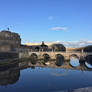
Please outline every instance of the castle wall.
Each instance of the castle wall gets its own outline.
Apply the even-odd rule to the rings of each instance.
[[[21,44],[21,40],[20,36],[16,33],[15,33],[8,31],[4,30],[0,32],[0,52],[5,52],[18,51],[19,48]]]

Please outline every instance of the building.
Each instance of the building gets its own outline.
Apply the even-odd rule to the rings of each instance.
[[[18,51],[19,46],[20,48],[21,43],[21,39],[19,35],[17,33],[11,32],[8,30],[2,30],[0,33],[0,52],[5,52]]]
[[[51,47],[53,51],[66,51],[66,49],[64,45],[62,44],[53,44],[49,47]]]
[[[37,44],[32,43],[34,44],[31,43],[31,45],[26,45],[29,46],[31,47],[31,51],[66,51],[66,47],[62,44],[58,43],[50,44],[48,45],[44,43],[44,42],[43,40],[41,44],[37,43],[39,44],[35,43]]]
[[[48,51],[48,47],[44,42],[43,40],[42,43],[43,44],[37,45],[31,45],[31,51]]]

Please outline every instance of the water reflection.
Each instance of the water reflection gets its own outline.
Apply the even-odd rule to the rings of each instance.
[[[20,74],[20,70],[15,68],[18,68],[18,63],[14,63],[16,64],[12,64],[4,66],[0,66],[0,85],[5,86],[10,84],[14,84],[19,80]]]
[[[57,54],[56,57],[56,65],[59,66],[63,65],[64,63],[64,56],[63,56],[59,54]]]
[[[6,86],[4,85],[14,84],[19,80],[20,72],[19,70],[8,70],[10,71],[6,71],[0,72],[0,85],[4,86],[2,85]]]
[[[34,53],[33,53],[30,58],[32,64],[36,64],[38,59],[38,56]]]
[[[64,71],[60,71],[52,72],[51,75],[59,77],[62,76],[60,77],[65,76],[66,76],[68,72],[67,70],[62,70]]]
[[[86,60],[85,64],[88,68],[92,68],[92,55],[88,55],[86,58]]]
[[[70,65],[74,67],[78,67],[80,65],[79,60],[79,59],[75,57],[71,57],[70,60]]]
[[[90,63],[92,63],[91,60],[91,59],[86,60],[88,59],[85,60],[82,56],[80,59],[76,57],[72,56],[71,55],[70,61],[65,61],[63,56],[58,54],[57,56],[56,54],[56,61],[50,61],[50,60],[48,55],[44,55],[44,59],[41,61],[42,60],[38,61],[37,58],[34,57],[33,59],[29,60],[29,66],[40,67],[45,67],[58,68],[69,69],[82,70],[82,71],[89,70],[87,71],[91,70],[91,66],[92,66]],[[90,64],[90,66],[87,65]]]
[[[90,64],[92,65],[92,55],[88,55],[87,57],[86,55],[86,61]]]
[[[43,57],[43,59],[44,63],[48,62],[50,60],[50,56],[48,54],[44,54]]]
[[[85,61],[85,65],[89,68],[92,68],[92,65],[86,62]]]
[[[11,64],[5,65],[7,66],[0,66],[0,85],[4,85],[15,84],[17,82],[18,82],[20,75],[20,70],[24,70],[28,69],[28,70],[32,69],[31,72],[25,71],[29,73],[29,74],[34,71],[37,70],[37,72],[36,73],[34,72],[35,76],[36,77],[38,77],[36,76],[40,74],[42,75],[39,77],[43,78],[41,76],[43,76],[42,71],[46,71],[44,73],[44,78],[46,78],[46,75],[45,77],[46,73],[50,72],[48,71],[52,71],[51,74],[52,78],[55,77],[61,77],[65,78],[63,77],[67,78],[65,77],[68,76],[69,72],[70,74],[69,70],[73,70],[75,71],[76,69],[76,71],[80,70],[85,71],[92,71],[92,59],[90,56],[88,59],[88,56],[84,62],[78,62],[81,61],[77,58],[73,57],[71,57],[70,61],[65,61],[63,56],[61,55],[57,55],[56,57],[56,61],[45,61],[50,63],[49,64],[49,65],[42,64],[44,63],[42,61],[38,61],[36,55],[31,56],[34,58],[30,60],[30,59],[26,61],[25,60],[23,61],[17,61],[17,63]],[[33,75],[30,75],[30,78],[32,78],[32,76],[34,77]],[[49,59],[47,57],[47,55],[45,59]],[[28,76],[25,75],[27,79]],[[40,73],[37,73],[38,72],[40,71]],[[70,72],[73,72],[74,75],[74,72],[72,71]],[[36,68],[39,67],[41,68]],[[37,59],[34,59],[35,58]]]

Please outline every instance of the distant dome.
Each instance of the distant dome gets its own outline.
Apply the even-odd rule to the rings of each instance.
[[[62,44],[52,44],[51,46],[54,51],[66,51],[66,49],[64,45]]]

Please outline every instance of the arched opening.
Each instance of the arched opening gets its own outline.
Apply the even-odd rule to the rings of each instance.
[[[44,62],[46,62],[50,60],[50,56],[48,54],[44,54],[43,57]]]
[[[56,65],[59,66],[63,65],[64,63],[64,56],[60,54],[57,54],[56,57]]]
[[[79,57],[75,54],[72,54],[70,57],[70,65],[73,67],[78,67],[80,65],[79,61]]]
[[[38,59],[38,58],[37,54],[33,53],[32,53],[30,57],[31,61],[32,64],[36,64]]]
[[[86,60],[85,64],[88,68],[92,68],[92,55],[88,55],[87,57],[86,55]]]
[[[70,54],[70,58],[74,58],[79,59],[79,58],[76,54],[72,54],[71,56]]]

